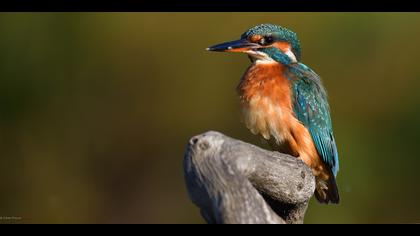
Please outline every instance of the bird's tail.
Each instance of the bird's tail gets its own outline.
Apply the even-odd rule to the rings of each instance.
[[[329,203],[338,204],[340,199],[337,184],[334,176],[331,172],[328,180],[324,180],[317,177],[316,183],[315,198],[321,203],[327,204]]]

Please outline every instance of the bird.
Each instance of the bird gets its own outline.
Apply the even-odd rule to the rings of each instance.
[[[206,48],[207,51],[220,52],[236,52],[248,54],[251,64],[241,78],[237,87],[240,103],[242,119],[246,126],[254,135],[258,135],[267,141],[272,150],[288,154],[300,159],[311,168],[316,181],[314,194],[318,202],[325,204],[338,204],[340,200],[336,179],[339,168],[339,161],[337,148],[333,130],[327,93],[319,75],[314,72],[311,68],[301,62],[301,45],[296,33],[284,27],[273,24],[260,24],[249,29],[241,35],[240,39],[219,44]]]

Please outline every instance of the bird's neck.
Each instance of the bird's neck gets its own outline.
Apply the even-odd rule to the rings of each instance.
[[[262,63],[254,62],[247,70],[243,76],[237,88],[241,101],[245,102],[249,102],[254,96],[266,97],[275,102],[283,102],[288,104],[290,100],[290,83],[285,74],[286,70],[288,70],[288,67],[282,64],[277,62],[267,63]]]

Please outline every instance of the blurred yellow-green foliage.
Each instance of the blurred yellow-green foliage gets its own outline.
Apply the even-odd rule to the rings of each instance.
[[[302,44],[303,62],[321,75],[329,93],[332,116],[340,157],[341,166],[338,178],[342,201],[340,205],[321,205],[312,200],[305,223],[420,223],[419,151],[420,135],[420,72],[419,68],[420,14],[416,13],[132,13],[1,13],[0,19],[0,216],[20,216],[23,223],[203,223],[198,210],[189,200],[184,184],[182,165],[183,152],[190,137],[208,130],[214,130],[262,146],[261,140],[250,133],[239,120],[238,101],[235,88],[249,61],[245,55],[235,54],[210,53],[203,50],[208,46],[237,38],[248,28],[261,23],[273,23],[285,26],[298,33]]]

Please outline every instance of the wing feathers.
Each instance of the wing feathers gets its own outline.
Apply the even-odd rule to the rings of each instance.
[[[336,176],[339,168],[338,155],[332,128],[332,126],[326,92],[323,87],[319,76],[308,67],[300,63],[292,65],[291,66],[288,77],[291,81],[293,93],[292,99],[294,112],[298,120],[304,124],[308,129],[314,142],[318,152],[325,164],[331,168],[332,173]]]

